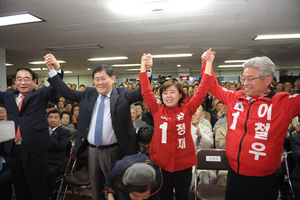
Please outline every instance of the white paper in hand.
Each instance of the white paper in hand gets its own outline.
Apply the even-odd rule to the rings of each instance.
[[[0,143],[3,142],[10,140],[15,138],[15,125],[14,121],[0,121]]]

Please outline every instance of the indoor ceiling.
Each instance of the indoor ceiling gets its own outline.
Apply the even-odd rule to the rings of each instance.
[[[66,71],[72,71],[72,75],[91,75],[87,68],[93,68],[102,64],[131,64],[140,63],[141,53],[162,54],[193,53],[193,57],[181,58],[155,58],[153,70],[163,75],[178,71],[177,65],[181,64],[181,69],[189,68],[192,72],[200,70],[200,55],[210,47],[216,52],[216,59],[214,65],[214,70],[241,70],[241,68],[217,68],[227,60],[246,59],[256,56],[265,55],[269,57],[282,69],[294,69],[300,66],[300,39],[272,40],[253,41],[256,35],[300,33],[300,0],[170,0],[124,0],[120,1],[108,0],[0,0],[0,16],[23,13],[29,13],[44,20],[40,22],[0,27],[0,48],[6,49],[6,62],[14,65],[7,68],[7,76],[13,75],[17,68],[23,66],[34,68],[42,68],[46,65],[30,65],[30,61],[42,61],[45,54],[52,53],[60,60],[67,61],[60,66]],[[86,59],[96,57],[113,57],[115,56],[128,56],[128,60],[105,61],[91,62]],[[120,73],[130,73],[125,68],[140,68],[138,67],[114,67],[114,71]],[[174,11],[167,10],[170,5],[175,5],[181,9]],[[61,47],[81,48],[78,50],[62,50]],[[189,2],[197,2],[197,6],[193,4],[191,8],[185,9]],[[39,75],[47,74],[47,71],[37,71]],[[119,10],[115,9],[119,5]]]

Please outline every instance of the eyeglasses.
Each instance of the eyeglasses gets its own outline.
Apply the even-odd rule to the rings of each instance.
[[[28,78],[23,78],[25,79],[19,78],[17,78],[16,81],[18,83],[22,83],[24,81],[25,83],[29,83],[33,80],[32,79]]]
[[[243,84],[246,80],[249,84],[250,83],[254,80],[259,78],[266,77],[264,76],[258,76],[260,77],[251,78],[247,78],[243,77],[242,76],[241,81]]]

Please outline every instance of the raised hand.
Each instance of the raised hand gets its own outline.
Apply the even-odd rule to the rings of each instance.
[[[49,71],[51,71],[55,69],[60,69],[60,65],[56,59],[52,54],[46,54],[44,57],[46,66],[48,67]]]
[[[146,56],[145,52],[141,58],[141,72],[145,72],[145,71],[150,69],[152,67],[153,63],[153,62],[151,54],[147,54]]]

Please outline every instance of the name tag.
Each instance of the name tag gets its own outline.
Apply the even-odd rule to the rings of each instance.
[[[206,161],[211,162],[221,162],[221,156],[206,156]]]

